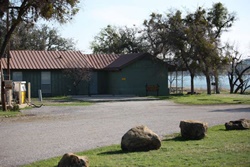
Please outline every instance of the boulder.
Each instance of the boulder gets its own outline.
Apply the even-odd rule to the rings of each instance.
[[[208,124],[203,122],[191,120],[185,120],[180,122],[181,136],[185,139],[192,140],[196,140],[203,139],[206,135],[208,127]]]
[[[139,126],[137,126],[131,129],[123,135],[121,142],[121,147],[123,151],[143,151],[156,150],[160,148],[161,146],[161,141],[158,135],[151,130],[147,127],[143,125]]]
[[[79,156],[72,153],[68,153],[64,154],[60,161],[59,160],[58,167],[89,167],[89,162],[87,157],[85,156]]]
[[[233,121],[232,121],[225,123],[226,130],[241,130],[250,129],[250,120],[246,119],[241,119]]]

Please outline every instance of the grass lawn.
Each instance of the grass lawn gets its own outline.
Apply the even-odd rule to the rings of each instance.
[[[204,94],[199,94],[195,95],[175,95],[160,97],[161,99],[172,100],[176,103],[192,105],[208,105],[225,104],[250,104],[250,94],[240,95],[242,94],[214,94],[210,95]]]
[[[162,141],[162,145],[159,150],[144,152],[135,152],[129,153],[121,151],[120,145],[116,145],[99,148],[79,153],[76,155],[86,155],[89,159],[91,167],[138,167],[146,167],[150,166],[155,167],[178,166],[211,166],[215,167],[226,166],[233,166],[250,167],[250,130],[232,131],[226,131],[224,125],[222,125],[209,128],[207,137],[202,140],[186,141],[181,138],[178,134],[169,135]],[[27,167],[55,167],[62,156],[38,162],[24,166]]]

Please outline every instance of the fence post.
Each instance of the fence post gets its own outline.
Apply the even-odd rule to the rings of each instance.
[[[43,102],[42,101],[42,90],[40,88],[38,91],[39,101]]]
[[[28,82],[28,102],[30,105],[31,101],[31,84],[32,83]]]

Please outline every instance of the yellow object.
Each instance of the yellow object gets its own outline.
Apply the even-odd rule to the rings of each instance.
[[[24,104],[25,103],[26,95],[26,91],[21,91],[21,104]]]

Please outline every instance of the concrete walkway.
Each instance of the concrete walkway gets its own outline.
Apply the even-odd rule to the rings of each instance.
[[[152,97],[140,97],[133,95],[93,95],[89,96],[76,95],[72,96],[70,96],[74,99],[89,102],[116,102],[121,101],[119,102],[126,101],[146,101],[159,100],[158,98]]]

